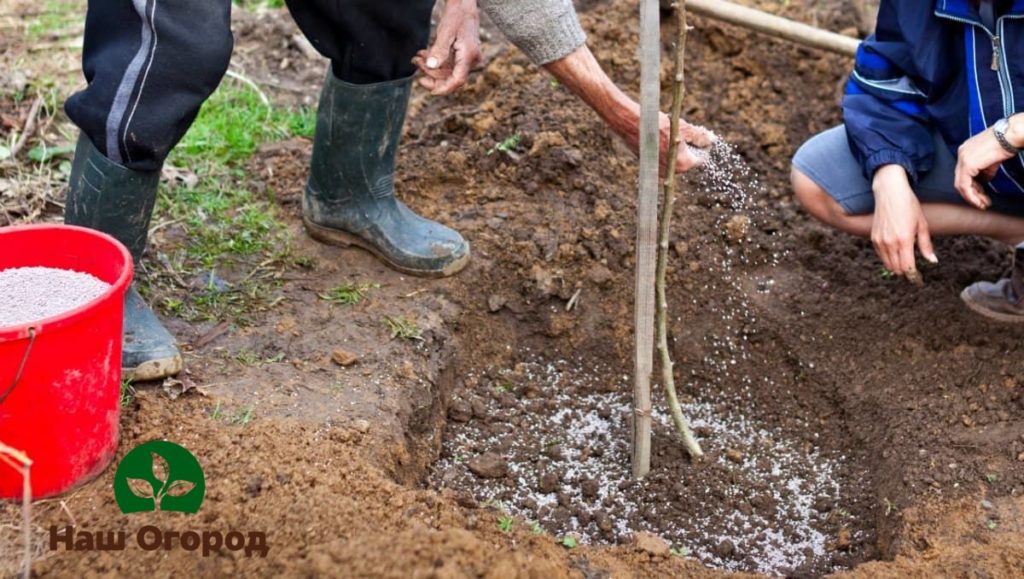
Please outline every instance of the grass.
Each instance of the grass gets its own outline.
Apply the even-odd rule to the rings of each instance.
[[[421,335],[422,331],[418,326],[415,321],[405,317],[398,317],[386,316],[384,319],[385,324],[391,333],[391,337],[406,340],[423,340]]]
[[[122,378],[120,389],[120,407],[124,409],[128,408],[134,400],[135,391],[131,384],[131,379],[127,378]]]
[[[233,78],[226,78],[202,109],[189,131],[168,159],[168,163],[180,172],[197,176],[192,188],[180,184],[169,190],[162,186],[152,227],[175,230],[178,241],[156,250],[165,254],[158,265],[150,262],[140,290],[166,313],[192,321],[229,319],[240,325],[252,325],[252,314],[269,308],[274,299],[275,275],[284,267],[295,264],[288,227],[281,219],[271,191],[255,191],[244,165],[261,144],[299,136],[311,136],[315,123],[315,112],[307,108],[270,107],[256,90]],[[211,284],[185,292],[181,286],[203,273],[220,271],[229,281],[227,288],[218,288]]]
[[[317,294],[322,300],[347,305],[356,305],[365,297],[370,290],[377,289],[381,287],[379,283],[364,283],[360,284],[348,283],[330,289],[321,294]]]
[[[511,516],[507,515],[500,515],[497,519],[499,529],[504,533],[509,533],[512,529],[514,524],[514,520]]]
[[[486,154],[489,156],[496,152],[502,152],[507,153],[512,152],[521,145],[522,137],[520,134],[516,133],[493,146]]]
[[[42,10],[30,18],[27,29],[29,39],[39,39],[44,36],[62,33],[84,22],[85,12],[84,2],[77,0],[48,0],[42,4]]]

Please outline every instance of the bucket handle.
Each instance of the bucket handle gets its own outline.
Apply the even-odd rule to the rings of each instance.
[[[12,383],[0,396],[0,404],[2,404],[13,391],[17,385],[21,377],[33,347],[36,336],[35,328],[30,327],[28,331],[29,335],[29,341],[15,375]]]

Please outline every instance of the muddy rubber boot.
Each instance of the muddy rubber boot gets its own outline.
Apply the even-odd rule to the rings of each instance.
[[[416,214],[395,197],[393,182],[397,153],[411,88],[412,78],[368,85],[355,85],[339,80],[329,70],[319,102],[310,174],[303,201],[303,221],[310,235],[319,241],[342,246],[357,246],[370,251],[394,269],[412,275],[426,277],[441,277],[453,275],[465,267],[470,257],[469,245],[458,232]]]
[[[149,224],[155,202],[160,171],[144,172],[131,170],[108,160],[83,133],[79,138],[72,167],[65,209],[65,223],[95,229],[115,237],[129,249],[135,264],[140,262],[146,243]],[[122,369],[124,378],[139,381],[159,379],[177,374],[182,369],[182,358],[170,333],[164,328],[155,314],[144,302],[133,285],[125,297]]]
[[[1013,266],[1010,277],[1001,279],[996,282],[980,282],[970,285],[962,291],[961,297],[968,307],[975,312],[992,319],[1004,322],[1017,323],[1024,322],[1024,249],[1019,247],[1015,249]]]

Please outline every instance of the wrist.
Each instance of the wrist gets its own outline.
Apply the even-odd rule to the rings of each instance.
[[[1019,149],[1024,149],[1024,113],[1018,113],[1008,118],[1008,127],[1005,136],[1010,145]]]
[[[895,191],[902,191],[909,190],[909,179],[906,171],[901,165],[895,164],[890,164],[879,167],[874,174],[872,185],[872,189],[876,199],[880,196],[886,196]]]

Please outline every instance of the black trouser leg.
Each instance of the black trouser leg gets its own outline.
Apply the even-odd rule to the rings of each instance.
[[[299,27],[318,51],[331,60],[333,73],[341,80],[354,84],[372,84],[409,77],[416,71],[411,61],[417,51],[426,47],[430,33],[430,17],[435,0],[287,0],[287,5]]]
[[[231,0],[88,0],[82,67],[89,87],[69,97],[64,107],[68,115],[108,159],[129,169],[140,171],[156,171],[188,129],[206,98],[215,90],[228,66],[233,43],[230,27]]]

